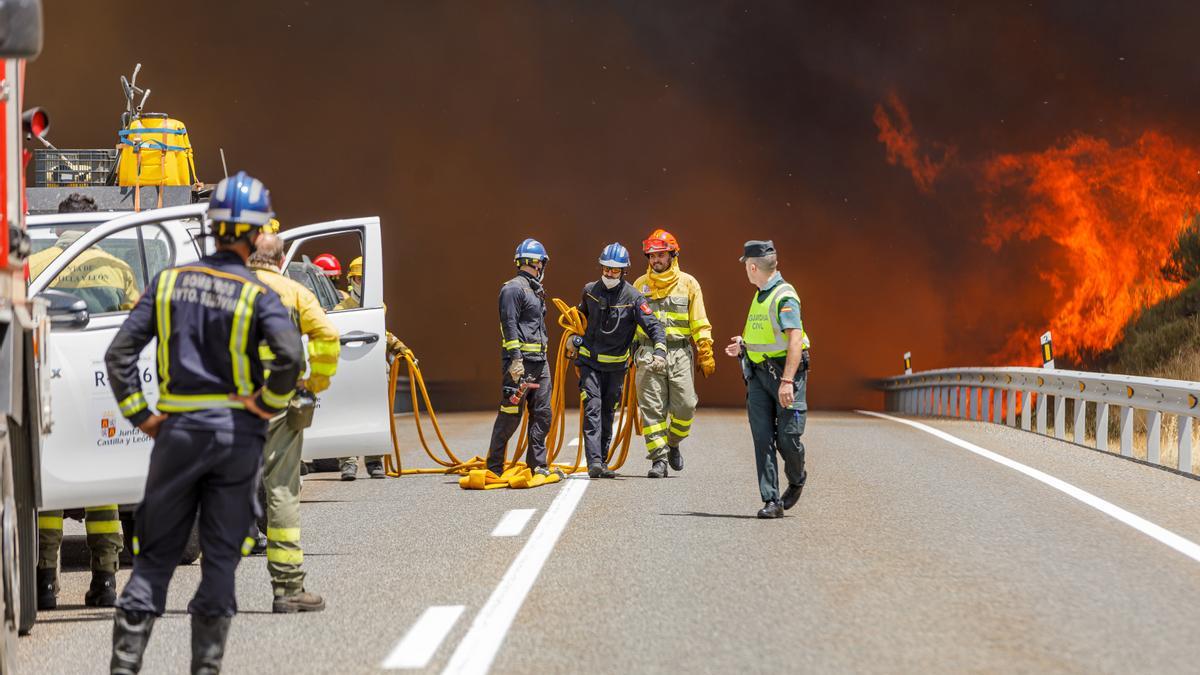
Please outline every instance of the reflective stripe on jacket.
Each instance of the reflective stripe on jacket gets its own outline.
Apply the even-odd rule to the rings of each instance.
[[[680,341],[693,340],[698,343],[712,340],[712,326],[707,316],[700,284],[692,275],[679,271],[678,279],[666,296],[653,300],[649,296],[648,274],[638,278],[634,285],[646,297],[650,308],[663,326],[667,341],[674,344]],[[644,331],[638,328],[638,339],[647,345],[651,344]]]

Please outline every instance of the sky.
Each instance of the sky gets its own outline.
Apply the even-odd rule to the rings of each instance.
[[[753,290],[737,258],[746,239],[774,239],[784,277],[798,288],[813,348],[808,400],[814,408],[880,407],[870,380],[896,373],[907,350],[918,369],[1037,358],[1036,340],[1022,353],[1028,335],[1058,322],[1072,290],[1109,261],[1102,256],[1081,267],[1079,249],[1036,219],[1061,219],[1075,199],[1046,196],[1040,161],[1058,157],[1085,177],[1093,164],[1128,162],[1148,132],[1168,140],[1169,177],[1193,167],[1200,67],[1191,47],[1200,6],[1183,2],[571,2],[332,2],[82,3],[47,0],[45,51],[29,68],[26,100],[52,113],[51,139],[60,147],[105,147],[114,144],[123,102],[117,78],[142,62],[140,82],[153,90],[148,107],[186,122],[203,181],[221,178],[220,155],[267,183],[285,227],[358,214],[381,216],[388,262],[384,274],[389,327],[419,355],[427,377],[455,399],[446,406],[491,406],[498,376],[497,292],[513,272],[512,251],[525,236],[543,240],[552,258],[546,280],[548,295],[577,303],[583,284],[599,276],[596,260],[606,243],[623,242],[641,269],[640,240],[662,226],[680,239],[682,268],[701,281],[719,349],[741,329]],[[704,404],[741,406],[745,393],[735,361],[720,356],[716,375],[697,386]],[[1123,218],[1111,217],[1092,245],[1104,249],[1121,237]],[[1153,260],[1111,283],[1138,288]],[[1142,201],[1102,202],[1110,213],[1142,208]],[[1168,195],[1182,205],[1193,192],[1188,182]],[[1104,177],[1084,189],[1106,201]],[[1071,155],[1080,138],[1103,143]],[[556,310],[546,317],[557,339]],[[1062,209],[1038,211],[1046,199]]]

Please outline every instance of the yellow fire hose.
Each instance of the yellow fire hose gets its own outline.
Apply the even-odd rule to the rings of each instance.
[[[466,474],[459,482],[464,489],[525,488],[555,482],[561,479],[561,475],[586,470],[586,465],[581,465],[584,451],[582,405],[579,417],[579,442],[574,463],[556,463],[565,437],[565,386],[570,360],[566,355],[567,340],[576,335],[582,335],[586,328],[586,319],[579,314],[578,309],[554,297],[553,302],[560,313],[559,324],[563,329],[556,357],[551,399],[552,417],[546,440],[548,464],[557,471],[548,476],[534,475],[521,459],[528,446],[528,408],[523,406],[519,437],[512,457],[505,462],[505,470],[499,477],[487,469],[485,459],[477,455],[464,462],[452,451],[443,434],[429,396],[417,359],[410,349],[401,354],[407,367],[414,420],[422,447],[439,468],[403,468],[394,415],[389,414],[393,453],[385,458],[385,468],[388,475],[394,477],[417,474]],[[606,454],[610,469],[619,469],[627,459],[630,444],[634,435],[641,436],[641,421],[638,412],[634,365],[626,373],[616,432]],[[439,457],[430,447],[423,428],[420,406],[422,401],[446,458]],[[402,360],[398,358],[391,363],[389,382],[389,410],[394,410],[396,389]]]

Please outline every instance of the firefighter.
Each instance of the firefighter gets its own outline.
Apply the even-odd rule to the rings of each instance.
[[[342,272],[340,261],[333,255],[329,253],[322,253],[312,260],[314,265],[321,269],[322,273],[333,285],[338,294],[341,301],[345,301],[349,296],[346,292],[338,287]]]
[[[755,452],[760,492],[764,505],[757,513],[758,518],[778,518],[797,503],[806,481],[804,446],[801,440],[806,420],[806,388],[810,342],[802,323],[799,297],[794,288],[784,281],[778,270],[777,254],[772,241],[751,240],[745,243],[742,259],[749,282],[758,289],[752,301],[743,333],[734,337],[725,350],[727,355],[740,358],[747,387],[747,410]],[[782,456],[788,486],[780,499],[778,487],[776,451]]]
[[[633,284],[646,298],[657,319],[664,327],[667,350],[667,371],[656,375],[646,368],[636,370],[636,382],[648,460],[652,462],[648,478],[666,477],[669,468],[680,472],[684,465],[679,445],[689,436],[698,400],[695,389],[694,374],[697,366],[706,378],[716,370],[712,347],[711,325],[707,317],[700,285],[694,277],[680,270],[678,259],[680,248],[675,237],[664,229],[656,229],[643,243],[643,252],[648,258],[648,271]],[[635,362],[643,366],[651,361],[654,347],[643,330],[639,330]]]
[[[252,542],[246,535],[255,517],[257,481],[269,419],[289,406],[304,357],[300,336],[276,294],[257,281],[244,264],[272,214],[269,193],[261,182],[241,172],[218,183],[208,206],[209,234],[216,239],[216,252],[188,266],[167,269],[156,276],[115,337],[106,354],[109,381],[123,416],[154,440],[143,498],[137,509],[133,573],[116,602],[110,670],[114,673],[138,673],[155,618],[164,614],[168,586],[199,512],[202,578],[187,611],[191,614],[192,672],[219,673],[232,616],[236,613],[234,582],[236,566]],[[138,360],[143,349],[155,338],[159,381],[158,413],[151,410],[142,392]],[[265,382],[258,347],[264,339],[275,358]]]
[[[300,543],[300,472],[304,422],[310,421],[315,399],[302,393],[317,394],[327,389],[337,367],[340,350],[339,333],[322,309],[318,300],[305,286],[280,274],[285,252],[284,242],[275,234],[268,233],[260,236],[256,244],[256,251],[249,257],[249,266],[259,280],[278,295],[302,334],[308,337],[307,348],[309,366],[307,378],[298,385],[297,405],[290,405],[287,413],[275,416],[270,422],[264,447],[263,484],[266,496],[266,556],[273,587],[273,612],[321,611],[326,606],[322,597],[305,589],[305,574],[302,569],[303,553]],[[273,354],[265,344],[259,351],[265,368],[270,371]]]
[[[124,547],[117,504],[87,507],[84,512],[87,546],[89,550],[92,579],[83,601],[86,606],[112,607],[116,599],[116,586],[115,575],[119,567],[119,556]],[[59,586],[57,576],[63,531],[64,512],[60,510],[38,512],[39,556],[36,578],[38,592],[37,605],[39,610],[56,609]],[[61,230],[56,245],[39,252],[30,258],[30,275],[35,277],[84,232],[76,230]],[[121,281],[113,290],[116,296],[131,308],[139,296],[135,285],[130,288],[133,278],[132,272],[123,261],[112,257],[113,278]],[[58,213],[94,212],[98,209],[93,199],[74,192],[58,205]],[[74,263],[60,273],[59,280],[75,265]],[[121,271],[122,266],[129,274]]]
[[[93,245],[81,253],[59,272],[48,287],[69,292],[84,300],[90,312],[96,314],[128,310],[134,306],[140,295],[135,275],[127,262],[102,250],[98,245]],[[57,229],[59,237],[54,245],[35,254],[29,260],[30,278],[36,278],[67,248],[86,233],[66,225]],[[94,200],[74,192],[60,203],[58,209],[59,213],[93,212],[97,210]]]
[[[584,410],[584,441],[590,478],[614,478],[617,474],[607,466],[607,451],[611,443],[614,412],[619,405],[635,331],[639,326],[650,338],[650,357],[644,367],[657,375],[665,374],[667,366],[666,338],[662,326],[655,317],[646,299],[624,279],[630,264],[629,252],[617,242],[605,247],[599,260],[602,271],[601,279],[585,286],[578,310],[588,320],[585,334],[574,338],[568,345],[568,357],[577,358],[582,405]]]
[[[503,284],[499,296],[499,313],[501,337],[501,398],[489,445],[487,460],[488,469],[499,476],[504,471],[506,445],[520,423],[522,398],[529,411],[529,439],[525,463],[536,474],[549,475],[545,440],[551,421],[552,376],[548,360],[548,341],[545,323],[545,296],[542,284],[549,257],[545,247],[535,239],[527,238],[515,249],[514,260],[518,270],[517,275]],[[529,384],[537,384],[538,388],[530,388]]]
[[[347,271],[348,292],[344,293],[342,302],[335,306],[334,311],[360,308],[362,304],[363,261],[361,255],[352,260]],[[405,344],[389,331],[385,331],[387,360],[389,364],[408,350]],[[365,456],[365,464],[369,477],[379,479],[386,478],[383,462],[383,455]],[[339,460],[342,481],[350,481],[357,480],[357,457],[346,457]]]

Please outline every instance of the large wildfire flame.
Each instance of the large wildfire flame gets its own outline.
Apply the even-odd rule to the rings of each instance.
[[[1087,135],[1076,135],[1044,151],[999,155],[969,169],[979,177],[979,187],[984,199],[984,243],[998,252],[1009,241],[1050,240],[1057,250],[1042,269],[1030,270],[1046,283],[1044,312],[1021,323],[992,360],[1002,364],[1029,363],[1041,331],[1052,329],[1056,352],[1072,355],[1093,354],[1110,348],[1120,337],[1123,326],[1139,311],[1178,292],[1183,285],[1165,280],[1160,271],[1169,259],[1179,236],[1200,210],[1200,153],[1156,131],[1147,131],[1131,143],[1118,145]],[[892,164],[894,155],[910,170],[918,187],[927,194],[943,166],[920,155],[905,108],[898,98],[888,97],[899,123],[893,125],[881,106],[876,108],[876,123]]]

